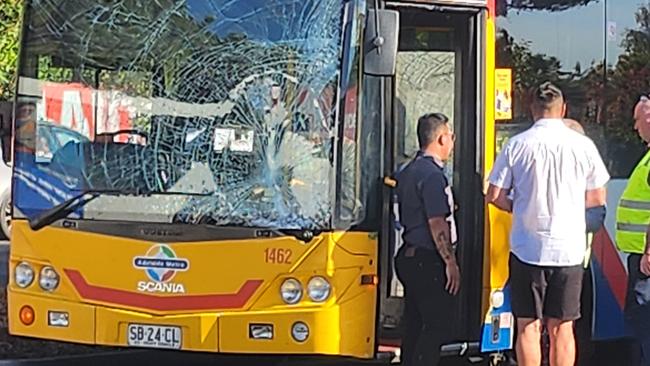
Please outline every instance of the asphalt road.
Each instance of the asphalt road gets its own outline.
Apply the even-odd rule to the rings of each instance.
[[[208,354],[197,354],[193,352],[124,350],[120,352],[113,352],[109,354],[98,354],[87,356],[40,360],[0,360],[0,366],[83,366],[87,365],[100,366],[112,366],[118,364],[122,366],[140,366],[145,365],[168,366],[185,366],[189,365],[196,366],[390,366],[388,362],[348,360],[337,358],[311,357],[279,356],[272,357],[264,356],[243,356]]]

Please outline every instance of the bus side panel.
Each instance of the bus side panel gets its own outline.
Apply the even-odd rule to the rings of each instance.
[[[592,340],[604,340],[620,338],[631,335],[630,331],[625,327],[624,312],[627,284],[627,255],[618,251],[615,246],[616,224],[616,208],[628,180],[616,179],[610,181],[607,187],[607,204],[608,210],[604,228],[594,235],[591,254],[591,267],[593,279],[593,315]]]
[[[488,210],[489,242],[486,251],[486,262],[489,270],[488,285],[484,292],[488,309],[485,315],[481,346],[482,352],[491,352],[511,349],[514,335],[514,320],[511,312],[510,299],[510,290],[508,285],[509,273],[508,263],[509,259],[509,237],[512,220],[511,216],[499,210],[493,206],[488,206]],[[502,304],[492,304],[492,298],[497,292],[501,292]]]

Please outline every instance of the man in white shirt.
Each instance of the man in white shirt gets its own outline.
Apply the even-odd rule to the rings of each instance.
[[[511,232],[510,280],[513,313],[517,318],[517,361],[520,366],[539,366],[541,362],[540,342],[542,321],[546,321],[551,341],[550,361],[552,366],[573,366],[575,361],[575,342],[572,323],[580,317],[580,297],[582,286],[585,245],[585,208],[605,205],[605,185],[610,177],[596,147],[590,139],[567,127],[562,120],[567,110],[561,90],[547,81],[534,90],[531,111],[536,122],[530,129],[510,139],[497,158],[489,178],[487,201],[501,209],[513,213],[513,224]],[[513,191],[512,201],[508,194]]]

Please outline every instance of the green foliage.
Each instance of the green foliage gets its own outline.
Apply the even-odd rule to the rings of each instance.
[[[22,9],[23,0],[2,0],[0,3],[0,100],[8,100],[12,99],[15,89],[17,60],[18,58],[20,26],[20,16]]]

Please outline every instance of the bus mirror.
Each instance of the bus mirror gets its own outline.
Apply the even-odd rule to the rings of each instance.
[[[364,47],[365,52],[364,67],[364,73],[379,76],[393,76],[396,71],[396,61],[399,32],[399,11],[381,9],[376,10],[372,9],[368,11],[364,38],[365,42]]]

